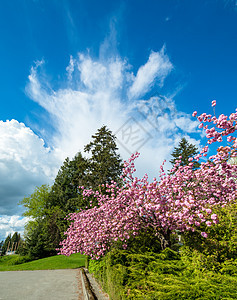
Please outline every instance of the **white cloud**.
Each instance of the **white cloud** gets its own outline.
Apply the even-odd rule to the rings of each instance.
[[[189,115],[187,114],[182,113],[181,115],[180,113],[178,117],[174,119],[174,123],[175,123],[177,127],[184,131],[188,133],[192,133],[197,131],[197,128],[200,123],[197,121],[195,121],[191,120]]]
[[[0,215],[0,241],[5,239],[9,234],[13,235],[16,231],[17,232],[21,234],[21,236],[23,236],[24,230],[24,226],[30,218],[24,217],[23,218],[16,215],[10,216],[6,215],[2,215],[1,217]]]
[[[60,162],[55,155],[55,152],[51,152],[49,148],[46,148],[42,139],[41,139],[29,128],[15,120],[7,121],[6,122],[0,121],[0,179],[0,214],[11,215],[19,213],[19,208],[17,204],[24,196],[28,196],[34,190],[35,186],[51,182],[55,175]]]
[[[74,71],[74,60],[72,56],[70,56],[70,60],[69,64],[66,69],[66,70],[68,74],[68,78],[70,82],[72,79],[72,74]]]
[[[134,99],[141,97],[146,94],[155,82],[158,82],[162,87],[164,80],[171,71],[173,67],[172,63],[170,61],[168,56],[164,53],[165,49],[164,50],[164,46],[160,52],[151,52],[147,63],[139,68],[137,74],[134,78],[134,81],[132,85],[129,90],[129,97]]]
[[[191,115],[176,111],[174,100],[163,96],[153,97],[147,100],[137,100],[153,88],[154,83],[162,85],[165,79],[171,71],[173,67],[163,46],[160,52],[151,52],[147,62],[139,68],[136,77],[132,72],[132,68],[125,59],[123,61],[119,56],[99,59],[94,59],[88,54],[79,53],[77,57],[71,57],[67,70],[69,80],[67,88],[54,90],[41,78],[41,73],[37,66],[32,68],[27,88],[28,96],[48,111],[51,117],[51,121],[57,131],[51,142],[53,147],[61,152],[61,158],[74,156],[76,152],[83,151],[84,145],[90,141],[92,135],[103,125],[107,125],[117,136],[120,151],[124,159],[128,158],[131,153],[137,150],[147,154],[146,167],[140,162],[141,167],[140,174],[151,171],[153,176],[154,165],[158,166],[161,161],[169,156],[171,151],[175,144],[176,136],[180,139],[183,134],[195,132],[196,122],[191,120]],[[165,144],[166,151],[161,150]],[[149,161],[150,157],[154,159]],[[153,155],[149,154],[153,151]]]

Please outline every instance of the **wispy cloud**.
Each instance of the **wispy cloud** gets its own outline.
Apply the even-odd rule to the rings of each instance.
[[[140,67],[137,74],[134,78],[133,83],[129,89],[129,97],[133,99],[135,98],[139,98],[145,95],[155,82],[162,86],[164,82],[164,80],[171,71],[173,67],[172,63],[170,62],[169,58],[165,53],[165,47],[163,47],[160,52],[151,52],[147,63]]]
[[[49,112],[56,132],[51,141],[51,146],[60,153],[62,159],[68,156],[72,157],[78,151],[83,151],[84,145],[89,142],[92,134],[100,127],[105,124],[116,134],[123,158],[127,159],[130,153],[138,150],[145,154],[142,160],[146,162],[146,168],[141,168],[139,173],[143,175],[146,171],[153,175],[158,171],[159,165],[163,160],[168,158],[176,142],[183,135],[195,132],[196,122],[192,121],[190,115],[177,111],[174,100],[169,97],[159,96],[146,99],[146,93],[152,91],[153,86],[164,86],[165,79],[172,70],[173,66],[163,47],[159,52],[151,52],[147,61],[138,70],[135,76],[127,59],[123,59],[117,55],[111,56],[106,60],[102,58],[96,59],[87,54],[80,53],[75,57],[71,57],[67,68],[68,78],[67,88],[54,90],[40,78],[40,65],[32,67],[27,90],[28,96]],[[163,147],[167,150],[162,151]],[[153,155],[149,154],[153,151]]]

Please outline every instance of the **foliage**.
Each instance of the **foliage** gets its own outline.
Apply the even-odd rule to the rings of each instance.
[[[25,227],[25,240],[22,244],[19,250],[19,254],[28,255],[33,258],[41,258],[56,254],[55,248],[59,242],[59,240],[57,232],[51,235],[48,224],[52,223],[54,219],[52,217],[54,211],[49,209],[48,205],[50,197],[51,189],[48,185],[43,185],[40,187],[36,187],[35,191],[28,197],[25,197],[19,204],[23,205],[27,208],[23,215],[31,218],[28,222]],[[53,242],[56,240],[58,243]]]
[[[0,271],[5,271],[28,270],[45,270],[50,269],[48,270],[61,269],[75,269],[80,267],[84,267],[85,263],[85,256],[78,254],[73,254],[72,256],[68,257],[63,256],[59,255],[53,256],[32,261],[28,261],[32,259],[27,256],[21,256],[15,255],[0,257]]]
[[[11,248],[11,234],[9,234],[5,240],[2,246],[2,255],[6,255],[5,254],[9,248],[10,246]]]
[[[0,266],[6,266],[17,265],[31,261],[33,259],[29,256],[24,256],[18,255],[14,254],[16,255],[11,255],[5,256],[0,258]]]
[[[31,257],[35,259],[43,258],[49,256],[55,255],[56,254],[54,245],[52,243],[49,239],[47,229],[47,225],[44,221],[44,219],[40,220],[30,221],[27,226],[26,236],[25,241],[25,249],[27,254]]]
[[[116,143],[116,137],[112,133],[106,126],[102,126],[97,132],[96,134],[92,136],[92,141],[84,147],[85,152],[91,153],[91,156],[89,162],[88,182],[90,183],[90,188],[96,189],[103,184],[109,184],[113,181],[120,182],[120,177],[122,170],[122,161],[119,154],[116,153],[118,149]]]
[[[166,247],[160,254],[149,252],[141,254],[132,253],[125,250],[116,250],[114,249],[105,256],[99,260],[90,260],[89,270],[101,283],[106,292],[110,295],[110,299],[116,300],[125,299],[177,299],[228,299],[236,299],[236,290],[235,286],[237,282],[237,277],[224,274],[222,275],[211,272],[207,273],[191,274],[187,272],[188,265],[182,261],[181,256],[176,252]]]
[[[182,166],[188,165],[190,161],[189,162],[189,158],[193,158],[194,156],[198,154],[198,148],[194,145],[187,142],[186,138],[182,138],[177,148],[176,146],[174,150],[171,154],[172,157],[174,158],[170,160],[170,161],[173,166],[176,164],[177,160],[180,160],[179,164]],[[197,161],[194,161],[193,168],[193,169],[197,169],[200,165],[201,164]]]
[[[39,187],[36,187],[33,193],[28,197],[24,197],[19,203],[19,205],[23,205],[26,209],[26,210],[23,214],[23,216],[30,217],[36,219],[45,217],[47,213],[47,204],[48,202],[51,189],[48,185],[43,185]]]
[[[146,230],[139,232],[139,235],[131,237],[128,241],[127,244],[127,250],[133,253],[153,252],[157,253],[161,251],[161,246],[160,241],[155,234],[153,229],[151,228],[147,228]],[[122,249],[122,244],[120,241],[121,246],[119,247],[119,243],[118,241],[116,247],[121,249]]]
[[[81,194],[78,188],[79,184],[85,184],[85,179],[87,171],[88,165],[88,161],[84,158],[80,152],[75,155],[75,157],[71,160],[68,159],[70,158],[66,158],[57,175],[51,190],[49,200],[47,204],[48,208],[51,208],[56,206],[64,211],[66,214],[77,211],[78,209],[86,207],[83,204],[81,207]]]
[[[214,208],[214,212],[219,215],[219,222],[214,225],[209,227],[203,228],[207,234],[207,238],[201,237],[195,233],[188,232],[183,235],[183,239],[184,245],[182,254],[183,258],[187,260],[190,268],[193,268],[193,264],[196,269],[203,270],[211,270],[220,271],[221,268],[223,273],[226,269],[229,262],[237,259],[237,204],[233,204],[223,207],[218,207]],[[237,268],[233,264],[232,273],[236,272]],[[223,270],[223,263],[227,264]],[[234,272],[233,268],[236,268]]]

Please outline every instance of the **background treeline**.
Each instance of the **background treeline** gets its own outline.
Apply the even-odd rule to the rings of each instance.
[[[121,181],[120,177],[122,170],[122,161],[117,151],[118,149],[116,144],[115,137],[107,127],[103,125],[92,137],[91,142],[84,147],[84,151],[88,153],[89,158],[84,157],[79,151],[73,159],[66,158],[57,175],[52,186],[44,185],[40,187],[36,187],[35,191],[28,197],[25,197],[19,204],[25,206],[26,210],[24,216],[30,217],[30,221],[25,225],[24,241],[19,250],[22,255],[28,255],[35,258],[41,258],[57,254],[56,248],[58,248],[60,241],[64,239],[64,234],[70,223],[65,219],[69,214],[84,209],[90,208],[96,204],[94,197],[85,200],[82,195],[82,191],[78,186],[84,186],[85,188],[100,189],[102,184],[109,183],[113,180],[117,182]]]
[[[21,247],[21,244],[23,241],[19,233],[17,232],[16,232],[12,235],[12,237],[10,233],[6,238],[5,241],[0,242],[0,247],[1,255],[5,255],[8,252],[13,252],[17,253],[19,248]]]

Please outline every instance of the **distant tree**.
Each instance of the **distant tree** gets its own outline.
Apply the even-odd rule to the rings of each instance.
[[[184,138],[182,138],[177,148],[176,146],[171,154],[173,158],[173,159],[170,160],[170,163],[174,166],[176,162],[176,160],[182,160],[181,161],[180,165],[183,166],[187,165],[190,163],[189,158],[193,157],[198,154],[198,149],[195,145],[188,143],[188,141]],[[197,161],[193,160],[194,163],[193,168],[193,169],[197,169],[200,165]],[[181,155],[181,159],[180,158]]]
[[[11,249],[11,234],[9,234],[6,238],[2,246],[2,255],[5,255],[8,250]]]
[[[17,232],[15,232],[12,237],[11,240],[12,247],[10,248],[14,251],[17,251],[21,240],[21,237],[19,233]]]
[[[106,126],[102,126],[96,133],[95,135],[92,135],[92,141],[84,147],[84,151],[90,153],[91,155],[89,162],[88,182],[90,183],[90,187],[96,189],[100,185],[108,183],[111,183],[112,180],[120,183],[120,176],[122,172],[122,160],[120,156],[117,152],[116,137],[112,133]]]

